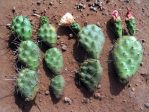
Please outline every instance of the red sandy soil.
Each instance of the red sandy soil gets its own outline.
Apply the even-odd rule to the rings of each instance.
[[[149,49],[148,45],[149,41],[148,37],[149,33],[149,12],[149,0],[132,0],[128,3],[124,2],[126,0],[103,0],[103,4],[104,10],[95,12],[89,10],[88,4],[93,2],[93,0],[88,0],[91,2],[86,2],[86,0],[61,0],[61,5],[59,0],[52,0],[53,4],[51,7],[49,4],[50,0],[46,0],[42,1],[37,5],[37,0],[0,0],[0,63],[0,112],[66,112],[149,112],[149,108],[146,107],[149,102],[149,65],[148,67],[149,59]],[[61,49],[61,44],[63,43],[67,46],[67,50],[63,54],[65,65],[62,75],[65,77],[66,83],[64,94],[61,100],[58,101],[54,99],[52,95],[44,95],[49,89],[49,78],[52,74],[49,73],[44,66],[42,57],[41,62],[39,69],[40,85],[40,90],[35,100],[35,104],[33,103],[25,103],[18,95],[14,95],[15,85],[16,69],[15,71],[16,56],[12,54],[13,50],[7,47],[8,43],[7,41],[10,37],[10,30],[6,28],[6,24],[10,23],[14,15],[12,12],[13,6],[15,9],[15,14],[20,15],[28,16],[32,22],[34,28],[33,37],[36,42],[37,35],[37,31],[39,23],[39,19],[31,14],[33,14],[33,9],[36,9],[38,14],[41,14],[46,8],[45,15],[49,16],[50,22],[57,28],[57,32],[60,37],[58,41],[57,47]],[[77,41],[76,37],[70,39],[69,34],[71,33],[70,29],[58,27],[59,18],[67,12],[71,12],[76,17],[76,21],[82,26],[87,23],[88,24],[99,22],[104,32],[106,39],[106,41],[101,58],[100,59],[103,69],[104,69],[101,84],[101,88],[94,93],[99,93],[101,98],[100,99],[94,98],[94,95],[90,95],[82,86],[79,86],[75,79],[75,74],[78,69],[80,64],[83,60],[83,50],[77,46]],[[110,30],[109,25],[109,21],[111,17],[111,12],[115,9],[119,10],[119,11],[124,23],[124,17],[127,11],[127,8],[131,8],[137,20],[137,25],[138,31],[136,36],[141,42],[143,39],[144,55],[142,65],[136,74],[132,79],[129,84],[125,85],[120,84],[116,75],[111,59],[111,55],[110,51],[112,48],[115,40],[114,36]],[[80,3],[82,1],[87,7],[81,12],[74,8],[76,3]],[[67,97],[71,99],[71,104],[64,103],[64,98]],[[43,55],[45,50],[41,50]],[[13,80],[6,80],[8,79],[15,79]]]

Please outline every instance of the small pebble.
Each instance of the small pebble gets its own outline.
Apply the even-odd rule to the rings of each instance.
[[[68,97],[65,97],[64,100],[64,102],[69,104],[70,106],[72,104],[72,100]]]
[[[47,90],[45,93],[45,95],[49,95],[49,91]]]
[[[102,98],[100,93],[95,93],[94,96],[95,99],[97,99],[101,100]]]
[[[67,46],[64,44],[62,44],[61,47],[63,51],[66,51],[67,50]]]
[[[149,103],[145,103],[144,106],[149,109]]]
[[[72,38],[73,36],[73,34],[69,34],[69,37]]]
[[[40,5],[41,3],[41,1],[37,1],[37,5]]]
[[[16,9],[15,6],[13,6],[12,11],[12,13],[15,13]]]

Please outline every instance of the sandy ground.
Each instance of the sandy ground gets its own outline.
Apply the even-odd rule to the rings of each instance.
[[[95,2],[92,0],[51,0],[45,0],[41,1],[33,0],[0,0],[0,66],[0,112],[66,112],[148,112],[147,104],[149,103],[149,65],[148,67],[149,59],[149,49],[148,45],[149,41],[148,37],[149,33],[149,12],[149,0],[128,0],[131,2],[123,2],[127,0],[103,0],[103,6],[104,10],[95,12],[89,9],[88,4]],[[60,50],[62,42],[67,46],[67,50],[63,54],[65,66],[62,74],[66,80],[66,84],[65,88],[64,95],[61,100],[57,101],[50,94],[45,96],[45,92],[49,90],[49,79],[52,74],[48,73],[43,63],[43,59],[41,57],[41,63],[39,68],[40,86],[40,90],[35,100],[35,103],[26,103],[18,96],[14,94],[16,72],[15,67],[16,60],[16,55],[12,54],[14,49],[8,48],[8,41],[11,35],[9,29],[6,28],[6,24],[10,23],[14,15],[11,10],[15,8],[15,15],[21,15],[28,16],[32,22],[34,28],[33,37],[36,42],[37,35],[37,31],[39,23],[39,18],[32,16],[33,10],[37,10],[35,12],[39,14],[44,13],[50,18],[50,22],[57,28],[57,32],[60,37],[58,41],[57,46]],[[68,11],[72,13],[76,17],[76,21],[82,26],[93,23],[94,24],[98,23],[103,30],[106,38],[106,41],[101,58],[100,59],[103,69],[104,69],[101,84],[101,88],[94,92],[100,94],[101,99],[94,98],[94,95],[90,95],[85,89],[77,84],[75,78],[75,74],[79,67],[79,66],[83,59],[83,50],[77,47],[77,41],[76,37],[70,38],[69,36],[72,32],[68,29],[59,27],[58,24],[60,17]],[[124,17],[127,11],[127,8],[131,8],[137,20],[137,25],[138,31],[136,36],[141,42],[143,39],[144,55],[142,65],[136,74],[132,79],[129,84],[125,85],[120,84],[116,75],[112,62],[110,61],[111,57],[110,51],[115,41],[114,35],[111,32],[108,24],[111,17],[111,12],[115,9],[119,10],[119,11],[124,23]],[[76,3],[81,3],[81,2],[87,6],[81,12],[74,8]],[[68,97],[73,102],[70,104],[64,103],[64,97]],[[45,51],[41,49],[43,55]],[[49,5],[49,4],[52,1],[53,5]],[[7,80],[9,79],[15,79],[13,80]]]

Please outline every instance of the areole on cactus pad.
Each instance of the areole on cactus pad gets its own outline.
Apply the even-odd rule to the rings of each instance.
[[[19,39],[24,41],[25,40],[30,40],[32,36],[32,26],[28,18],[24,16],[15,16],[12,21],[11,25],[11,29],[13,33],[17,35]]]
[[[24,69],[20,71],[18,75],[18,77],[16,82],[16,86],[17,92],[18,90],[24,99],[25,97],[25,101],[30,101],[34,100],[35,97],[37,93],[39,88],[38,81],[38,76],[37,72],[29,69]]]

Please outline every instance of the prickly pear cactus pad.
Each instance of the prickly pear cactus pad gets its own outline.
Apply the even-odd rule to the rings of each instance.
[[[64,66],[63,62],[63,58],[62,54],[59,49],[55,48],[50,48],[52,49],[47,50],[45,54],[45,62],[47,66],[54,74],[55,75],[60,74],[60,73],[63,68],[63,64]]]
[[[49,18],[46,16],[41,16],[40,19],[40,25],[47,24],[49,24]]]
[[[82,64],[80,68],[78,73],[79,75],[80,80],[84,85],[86,87],[90,90],[88,91],[92,91],[91,92],[95,90],[100,82],[102,73],[102,68],[98,60],[94,59],[87,59],[89,60],[85,60]]]
[[[50,24],[44,24],[40,27],[38,35],[41,39],[41,40],[47,44],[49,47],[50,45],[50,47],[55,45],[57,41],[57,36],[56,29]]]
[[[112,13],[113,20],[114,26],[114,31],[118,37],[122,37],[123,31],[122,25],[122,21],[117,10],[114,10]]]
[[[81,29],[80,25],[78,23],[74,22],[73,22],[70,27],[75,33],[78,33]]]
[[[104,34],[103,33],[101,29],[102,28],[100,28],[97,26],[93,24],[89,25],[88,25],[83,28],[82,29],[79,33],[79,41],[84,48],[87,52],[91,58],[97,58],[95,59],[99,58],[100,55],[102,51],[105,40]]]
[[[23,41],[21,42],[19,47],[18,50],[18,57],[19,61],[23,63],[27,68],[33,69],[37,69],[38,65],[39,65],[40,51],[39,47],[32,41],[30,40],[26,40],[28,41]]]
[[[136,32],[136,21],[130,10],[129,9],[126,15],[126,20],[125,20],[128,31],[130,35],[134,35]]]
[[[121,38],[119,38],[114,46],[113,51],[113,55],[114,61],[118,75],[120,79],[120,82],[125,83],[126,83],[130,80],[128,79],[131,78],[135,73],[138,69],[142,60],[143,50],[141,43],[138,41],[137,40],[134,36],[124,36]]]
[[[52,77],[51,83],[51,87],[54,94],[56,98],[60,98],[63,94],[65,83],[65,81],[62,75],[59,75],[55,76],[53,79]]]
[[[17,82],[16,80],[16,84],[17,92],[18,90],[25,99],[25,101],[32,101],[35,97],[38,91],[38,76],[36,72],[36,71],[31,70],[27,69],[23,69],[18,75]]]
[[[23,16],[18,16],[14,17],[11,24],[11,28],[12,32],[16,34],[20,40],[30,40],[32,35],[32,26],[28,18]]]

